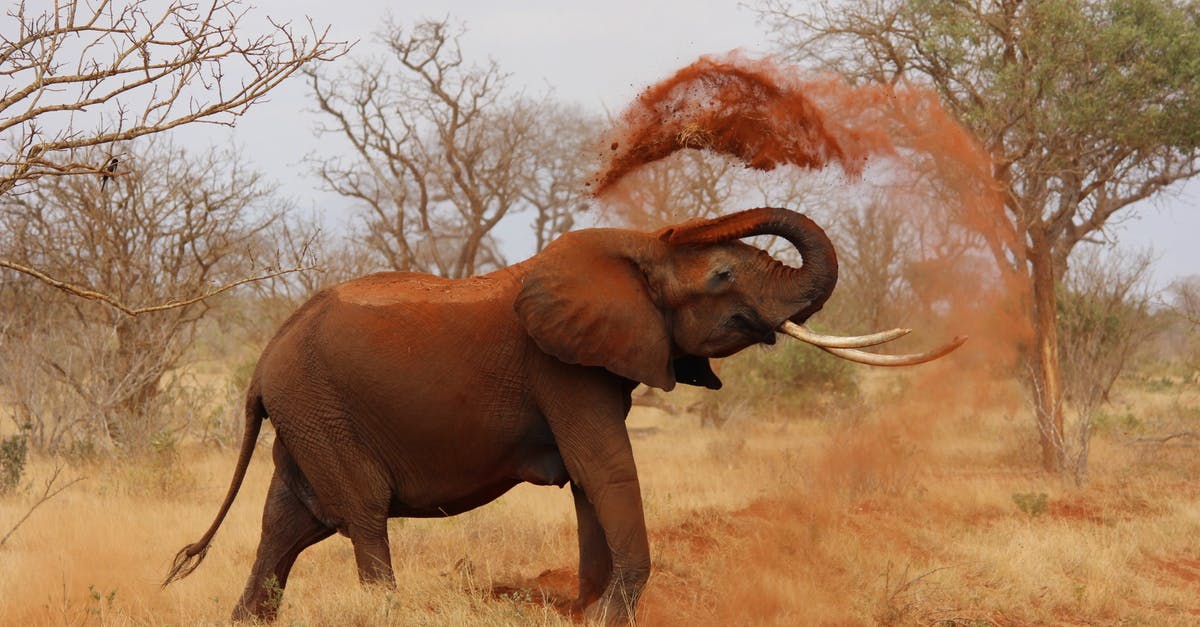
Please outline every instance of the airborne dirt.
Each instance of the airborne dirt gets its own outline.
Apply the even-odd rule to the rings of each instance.
[[[684,149],[701,149],[732,156],[751,168],[767,171],[784,164],[818,169],[837,161],[848,173],[859,174],[869,150],[886,151],[890,148],[885,135],[873,133],[871,145],[866,145],[864,134],[832,121],[809,96],[804,82],[786,77],[773,64],[730,57],[724,60],[706,56],[667,79],[645,90],[621,117],[621,125],[613,131],[606,168],[595,177],[593,193],[601,196],[635,170]]]

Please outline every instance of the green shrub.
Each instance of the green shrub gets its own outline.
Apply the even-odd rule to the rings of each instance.
[[[808,412],[858,397],[859,392],[857,375],[852,364],[841,359],[833,357],[813,347],[792,341],[783,341],[776,345],[746,350],[726,360],[720,373],[725,386],[718,397],[723,405],[745,406],[757,415],[784,415],[796,412]]]
[[[1137,432],[1142,425],[1142,421],[1131,412],[1127,411],[1120,413],[1111,413],[1103,411],[1098,411],[1094,418],[1094,427],[1097,433],[1130,432]]]
[[[1139,378],[1146,392],[1169,392],[1174,388],[1175,384],[1174,380],[1168,376],[1161,376],[1147,375]]]
[[[1020,510],[1031,517],[1038,517],[1046,512],[1048,503],[1048,495],[1045,493],[1015,493],[1011,495],[1014,502]]]
[[[110,474],[110,479],[115,482],[114,488],[129,496],[164,498],[185,496],[195,491],[197,487],[197,479],[188,466],[182,460],[179,450],[178,434],[162,431],[151,436],[147,448],[121,460],[116,472]]]
[[[0,440],[0,494],[6,494],[12,491],[20,484],[28,458],[28,433],[29,427],[25,426],[16,434]]]

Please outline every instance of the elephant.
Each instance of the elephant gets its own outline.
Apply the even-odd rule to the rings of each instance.
[[[838,282],[835,249],[823,230],[806,216],[787,209],[763,207],[645,232],[607,227],[567,232],[528,260],[481,276],[456,280],[409,272],[381,272],[342,283],[315,294],[284,322],[262,353],[246,394],[244,435],[228,493],[203,538],[179,551],[163,586],[188,575],[198,566],[242,485],[264,418],[274,425],[273,472],[263,514],[262,535],[247,583],[232,618],[273,620],[292,565],[302,550],[338,532],[350,538],[360,581],[395,586],[386,527],[389,517],[449,517],[491,502],[519,483],[562,487],[569,484],[578,524],[579,592],[573,609],[608,625],[630,621],[652,567],[637,470],[625,422],[634,388],[641,383],[669,392],[679,383],[718,390],[722,384],[708,362],[758,344],[774,344],[780,329],[852,358],[853,348],[891,339],[836,340],[810,333],[802,324],[823,306]],[[792,268],[740,239],[756,235],[779,235],[798,249],[803,265]]]

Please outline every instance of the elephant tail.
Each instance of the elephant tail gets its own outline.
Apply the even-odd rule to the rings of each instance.
[[[254,452],[263,421],[267,416],[256,379],[250,387],[246,402],[244,434],[238,459],[227,494],[212,524],[199,541],[188,545],[177,553],[172,566],[161,586],[164,588],[171,583],[189,575],[198,567],[205,557],[211,541],[227,514],[242,485],[251,458]]]

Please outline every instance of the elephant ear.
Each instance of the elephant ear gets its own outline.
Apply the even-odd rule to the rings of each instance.
[[[669,391],[676,383],[670,356],[672,345],[664,315],[655,305],[647,278],[634,260],[610,251],[604,241],[568,233],[537,257],[524,279],[523,286],[515,302],[515,309],[526,330],[540,349],[566,363],[602,367],[617,375]]]

